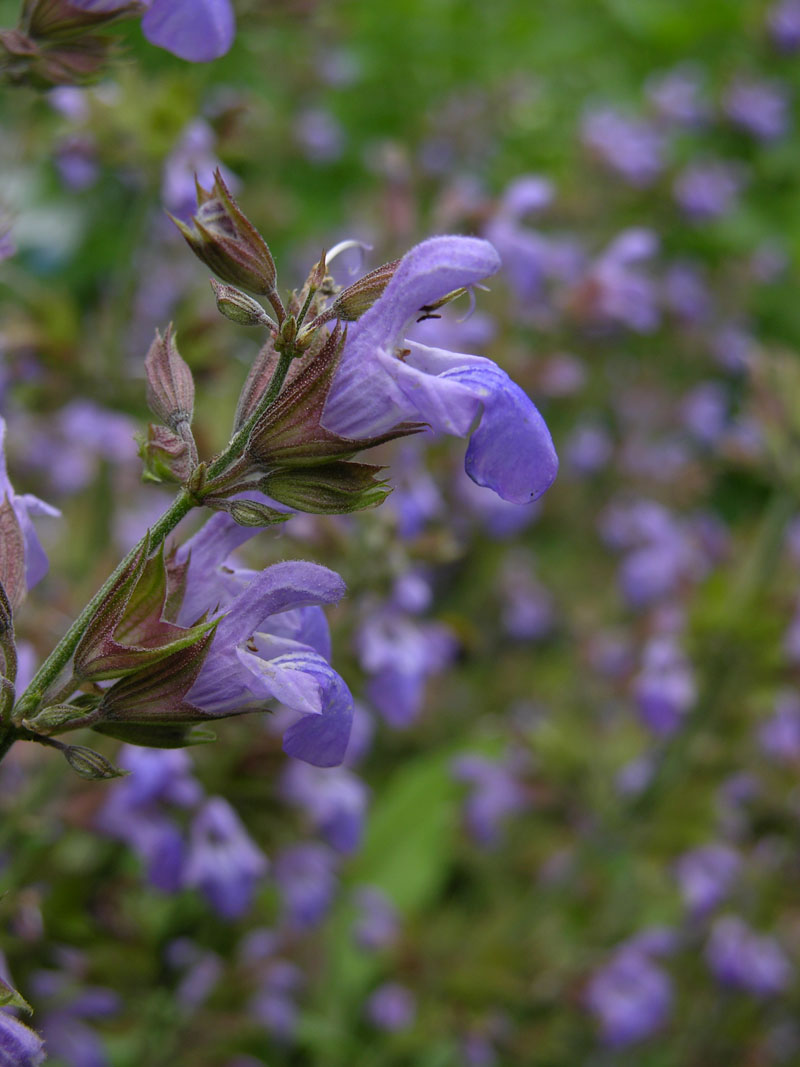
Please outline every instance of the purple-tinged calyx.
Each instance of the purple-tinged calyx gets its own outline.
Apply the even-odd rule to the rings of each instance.
[[[225,282],[257,294],[275,296],[276,268],[269,249],[263,237],[243,213],[232,196],[218,169],[215,173],[215,181],[210,191],[197,184],[197,211],[187,224],[173,217],[173,221],[196,256]]]

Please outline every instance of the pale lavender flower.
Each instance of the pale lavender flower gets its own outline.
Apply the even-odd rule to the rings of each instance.
[[[268,968],[263,977],[258,991],[249,1003],[249,1014],[275,1038],[282,1042],[288,1042],[294,1037],[299,1013],[295,998],[304,981],[304,976],[298,967],[289,961],[275,960]]]
[[[590,323],[605,326],[619,325],[641,333],[650,333],[658,327],[659,319],[657,286],[647,272],[646,265],[657,253],[659,242],[655,232],[642,228],[623,230],[593,262],[578,289],[575,301],[579,316],[585,314]]]
[[[273,868],[274,879],[281,892],[284,919],[291,928],[307,929],[317,925],[323,918],[331,903],[337,887],[335,854],[324,845],[312,843],[301,843],[284,850],[275,857]]]
[[[706,959],[715,977],[721,984],[748,992],[758,997],[768,997],[780,994],[790,985],[793,977],[793,968],[776,939],[772,936],[756,934],[739,916],[728,915],[718,918],[713,925],[706,949]]]
[[[484,240],[462,237],[437,237],[421,243],[404,256],[380,299],[350,328],[337,372],[322,416],[325,428],[354,439],[382,433],[407,420],[427,422],[435,431],[470,437],[464,466],[475,483],[491,488],[505,499],[523,504],[538,497],[551,485],[557,470],[557,457],[544,420],[524,392],[494,363],[482,357],[458,354],[404,340],[408,322],[419,315],[422,309],[457,289],[474,285],[498,269],[500,262],[494,248]]]
[[[0,220],[0,262],[13,256],[16,252],[16,248],[10,232],[10,227]]]
[[[633,691],[640,714],[646,725],[657,735],[666,736],[678,729],[682,718],[692,707],[696,699],[696,688],[693,672],[689,660],[672,636],[660,635],[650,639],[645,647],[641,671],[634,680]]]
[[[769,10],[767,18],[768,29],[773,40],[780,50],[786,52],[793,52],[800,49],[800,0],[781,0]]]
[[[757,138],[764,141],[777,139],[787,132],[789,120],[787,95],[783,87],[773,82],[739,79],[730,84],[724,99],[724,109],[731,121]]]
[[[410,725],[422,710],[426,680],[447,667],[454,657],[457,647],[455,636],[449,628],[441,623],[425,622],[409,617],[390,605],[369,616],[358,632],[357,643],[361,664],[371,677],[367,689],[370,701],[391,726],[401,729]]]
[[[688,911],[695,916],[703,916],[715,908],[727,895],[741,867],[741,857],[735,850],[725,844],[714,843],[691,850],[683,854],[676,863],[675,873],[684,903]]]
[[[416,1013],[416,1003],[412,992],[406,987],[398,983],[385,983],[373,992],[365,1004],[365,1016],[376,1028],[390,1032],[397,1032],[407,1029],[413,1024]]]
[[[178,622],[189,626],[205,612],[223,612],[207,657],[186,699],[210,718],[261,708],[274,698],[301,716],[285,731],[283,746],[287,754],[319,766],[334,766],[340,764],[346,751],[353,715],[352,698],[344,682],[329,665],[330,641],[324,616],[316,605],[335,603],[346,589],[340,577],[324,567],[307,562],[281,562],[257,573],[225,564],[233,550],[255,533],[255,529],[239,527],[226,514],[218,513],[178,553],[179,560],[189,559],[186,593]]]
[[[666,307],[686,323],[693,324],[707,322],[711,311],[711,298],[708,288],[698,267],[689,262],[679,261],[674,263],[666,270],[663,280],[663,299]]]
[[[76,133],[62,139],[55,149],[54,162],[64,185],[69,189],[76,192],[87,190],[97,182],[100,173],[97,158],[97,149],[95,139],[87,134]]]
[[[740,166],[719,161],[691,163],[677,176],[673,189],[675,200],[690,219],[702,221],[718,218],[728,214],[736,207],[736,200],[744,184],[744,178]]]
[[[646,755],[634,759],[625,764],[615,776],[614,783],[617,793],[624,797],[637,797],[648,787],[653,778],[655,770],[655,764],[652,756]]]
[[[586,999],[588,1008],[598,1021],[603,1042],[614,1048],[621,1048],[645,1039],[661,1029],[668,1019],[673,1003],[672,983],[668,975],[651,960],[645,951],[623,945],[602,968],[594,973],[587,989]]]
[[[235,193],[239,183],[237,178],[227,168],[222,167],[215,153],[216,134],[204,119],[194,119],[183,128],[175,145],[164,161],[161,192],[162,199],[165,209],[180,219],[186,220],[197,211],[197,181],[203,187],[208,188],[213,184],[215,171],[219,168],[227,186]]]
[[[317,164],[325,164],[334,162],[341,158],[345,147],[345,132],[341,123],[331,111],[323,107],[315,107],[304,110],[296,117],[293,127],[293,134],[305,157],[311,162]]]
[[[356,903],[359,909],[359,914],[353,926],[353,937],[359,946],[368,951],[377,951],[393,944],[397,939],[399,932],[399,918],[395,907],[383,891],[374,886],[363,886],[356,892]]]
[[[610,107],[590,110],[583,119],[581,130],[582,143],[607,166],[634,186],[645,187],[653,183],[663,169],[666,143],[663,134],[653,125],[647,121],[626,116]]]
[[[766,754],[777,762],[791,764],[800,761],[800,697],[792,691],[786,691],[779,694],[775,702],[774,715],[759,728],[758,737],[761,748]]]
[[[500,589],[503,599],[502,622],[505,630],[513,639],[533,641],[545,638],[552,632],[555,614],[552,596],[535,575],[533,559],[523,551],[511,553],[505,560],[500,573]]]
[[[513,815],[518,813],[528,806],[528,797],[521,778],[524,768],[520,759],[514,755],[508,755],[502,760],[491,760],[478,754],[468,754],[455,759],[452,764],[452,773],[456,780],[467,783],[471,786],[471,792],[465,803],[465,818],[470,831],[477,843],[485,847],[493,847],[500,843],[504,823]]]
[[[87,1022],[115,1016],[121,1008],[121,1000],[115,992],[107,988],[79,986],[83,964],[82,959],[67,957],[65,971],[36,971],[31,978],[31,988],[38,1004],[42,1005],[41,1029],[48,1055],[63,1061],[73,1067],[107,1067],[110,1061],[103,1040]]]
[[[681,126],[697,126],[708,117],[709,107],[701,100],[702,76],[700,70],[688,65],[679,67],[650,79],[647,86],[647,96],[660,117]]]
[[[280,790],[283,798],[305,812],[315,830],[319,831],[326,841],[338,851],[346,853],[355,851],[360,845],[369,797],[369,791],[364,783],[351,771],[343,767],[321,768],[290,759],[281,780]]]
[[[193,819],[183,871],[184,884],[199,889],[220,916],[227,919],[238,919],[249,909],[257,886],[267,872],[268,859],[252,840],[232,807],[222,797],[211,797],[206,802]]]
[[[573,471],[582,476],[591,476],[603,469],[610,461],[613,451],[613,443],[609,432],[601,426],[587,423],[576,427],[567,440],[565,448],[565,456],[567,464]]]
[[[44,1044],[40,1036],[6,1011],[0,1008],[0,1067],[39,1067],[45,1060]]]
[[[693,437],[701,444],[709,447],[715,445],[722,437],[727,427],[729,403],[728,392],[721,383],[714,381],[706,381],[694,386],[684,398],[681,405],[682,421]]]

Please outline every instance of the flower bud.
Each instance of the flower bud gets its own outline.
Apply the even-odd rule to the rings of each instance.
[[[317,467],[307,467],[276,471],[265,477],[259,485],[266,494],[281,503],[300,511],[321,514],[346,514],[378,506],[383,502],[391,490],[385,481],[376,481],[375,476],[383,467],[369,464],[334,462]]]
[[[147,380],[147,403],[151,410],[172,430],[177,432],[181,427],[185,428],[191,423],[194,399],[194,383],[190,368],[177,351],[171,324],[162,338],[158,331],[145,359],[145,368]]]
[[[67,704],[60,704],[46,707],[31,717],[23,720],[22,725],[36,733],[48,736],[60,732],[65,729],[71,729],[69,724],[86,718],[87,709]]]
[[[216,734],[206,727],[179,723],[134,723],[110,722],[93,725],[93,731],[107,736],[111,736],[126,743],[151,748],[171,749],[211,743],[216,740]]]
[[[139,0],[107,0],[100,4],[75,3],[71,0],[26,0],[23,9],[21,23],[25,32],[35,39],[50,41],[70,39],[118,20],[143,14],[147,6]]]
[[[22,601],[26,592],[25,565],[25,541],[18,517],[7,496],[5,496],[0,507],[0,579],[11,609],[16,609]]]
[[[240,325],[268,327],[274,323],[258,302],[234,287],[220,283],[211,278],[211,286],[214,291],[218,310],[227,318]]]
[[[251,500],[228,500],[220,503],[219,508],[228,512],[237,524],[246,527],[263,527],[280,523],[285,521],[291,516],[265,505]]]
[[[257,294],[266,295],[275,292],[276,270],[269,248],[261,235],[239,208],[217,169],[214,184],[210,192],[197,185],[198,210],[188,225],[177,219],[172,218],[192,250],[223,281]]]
[[[142,476],[145,481],[158,483],[165,482],[184,483],[190,476],[194,468],[192,457],[186,441],[164,426],[149,424],[147,438],[139,438],[139,454],[143,462],[143,472]]]
[[[356,321],[370,308],[383,293],[388,283],[391,279],[400,261],[394,260],[383,265],[370,272],[342,291],[336,298],[331,306],[325,313],[325,319],[338,319],[344,321]]]
[[[67,761],[75,772],[87,780],[106,780],[114,778],[127,776],[128,772],[115,767],[110,761],[95,751],[84,746],[65,746],[62,750]]]

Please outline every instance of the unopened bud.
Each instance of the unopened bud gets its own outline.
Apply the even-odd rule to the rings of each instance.
[[[104,0],[100,3],[77,2],[73,0],[26,0],[23,10],[22,23],[25,31],[36,39],[50,41],[71,39],[88,31],[94,30],[120,19],[142,15],[147,5],[139,0]]]
[[[214,184],[210,191],[197,187],[198,210],[188,224],[172,218],[192,250],[223,281],[257,294],[268,295],[275,291],[276,269],[267,243],[237,205],[217,169]]]
[[[255,501],[247,500],[231,500],[224,502],[224,510],[228,512],[237,524],[247,527],[263,527],[278,524],[287,520],[290,515]]]
[[[321,514],[346,514],[378,506],[383,502],[391,490],[384,481],[377,481],[374,476],[384,468],[375,465],[343,462],[334,462],[321,466],[279,470],[262,479],[260,486],[266,494],[277,501],[300,511]]]
[[[297,325],[297,321],[294,315],[290,315],[282,322],[280,330],[280,339],[283,344],[288,346],[293,344],[297,336],[298,329]]]
[[[335,318],[344,321],[356,321],[372,306],[383,293],[397,267],[399,259],[385,264],[368,273],[340,293],[325,314],[326,319]]]
[[[126,776],[129,772],[117,768],[112,763],[99,753],[84,746],[65,746],[62,750],[67,761],[75,772],[87,780],[106,780]]]
[[[172,430],[177,432],[180,427],[186,427],[191,423],[194,400],[194,383],[190,368],[180,355],[177,349],[171,324],[162,338],[158,331],[145,359],[145,368],[147,380],[147,403],[151,410]]]
[[[211,279],[211,286],[214,291],[218,310],[227,318],[240,325],[268,327],[275,325],[273,321],[267,314],[258,302],[234,287],[217,282],[215,279]]]
[[[194,467],[189,448],[186,441],[166,427],[149,423],[147,437],[139,439],[139,454],[143,462],[142,478],[146,481],[159,483],[164,482],[183,483],[189,478]]]
[[[87,716],[87,709],[67,704],[51,705],[43,709],[30,718],[24,719],[22,725],[36,733],[47,735],[58,733],[65,728],[69,729],[71,723],[81,720],[85,720]]]

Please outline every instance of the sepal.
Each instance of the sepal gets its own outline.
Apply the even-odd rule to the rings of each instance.
[[[221,314],[238,325],[268,327],[276,325],[258,302],[233,286],[222,284],[211,278],[210,282],[215,295],[217,308]]]
[[[299,511],[320,514],[346,514],[378,506],[384,501],[391,490],[386,481],[376,479],[376,475],[385,467],[368,464],[336,462],[317,467],[306,467],[291,469],[279,469],[262,480],[260,487],[267,496]]]
[[[147,387],[147,403],[151,410],[164,424],[177,433],[191,424],[194,401],[194,383],[191,370],[178,351],[173,331],[170,323],[163,337],[158,331],[144,361]]]
[[[168,482],[182,484],[187,481],[194,468],[193,458],[186,441],[166,427],[149,423],[146,437],[139,437],[139,454],[143,463],[142,477],[144,481],[157,483]]]
[[[341,354],[345,334],[337,324],[319,352],[311,358],[308,364],[291,382],[257,422],[244,452],[255,468],[271,470],[276,467],[317,466],[329,460],[349,458],[359,452],[395,438],[419,432],[426,428],[423,424],[404,423],[383,434],[358,440],[342,437],[324,428],[321,424],[323,410]]]
[[[275,293],[276,269],[269,248],[261,235],[240,209],[217,169],[214,183],[210,192],[197,185],[197,197],[198,209],[188,225],[173,217],[174,222],[196,256],[225,282],[257,294],[268,295]]]
[[[0,976],[0,1008],[17,1008],[29,1014],[32,1013],[32,1008],[19,992],[15,989]]]
[[[116,767],[112,763],[99,753],[84,746],[76,746],[68,745],[61,749],[65,758],[74,771],[82,777],[88,780],[106,780],[127,776],[129,772]]]
[[[6,494],[0,506],[0,577],[10,610],[14,610],[21,604],[26,592],[25,557],[25,538],[17,515]]]
[[[133,724],[111,722],[98,724],[93,727],[95,732],[118,739],[126,743],[151,748],[171,749],[211,743],[216,740],[216,734],[206,727],[182,724],[162,723]]]
[[[341,291],[330,306],[317,320],[312,326],[334,319],[349,322],[357,321],[382,295],[401,260],[397,259],[382,265],[366,274],[354,283]]]
[[[118,20],[143,14],[147,6],[137,0],[121,0],[92,7],[76,4],[68,0],[25,0],[21,17],[21,25],[25,32],[38,39],[50,41],[70,39],[87,31],[96,29]]]
[[[259,528],[279,524],[289,519],[291,515],[255,501],[246,499],[218,500],[207,499],[206,504],[214,510],[227,512],[239,526]]]
[[[152,559],[147,559],[149,536],[121,573],[105,601],[89,624],[75,652],[73,671],[79,681],[96,681],[121,677],[137,672],[199,642],[217,624],[213,621],[201,622],[187,629],[163,619],[168,594],[167,576],[162,547]]]

